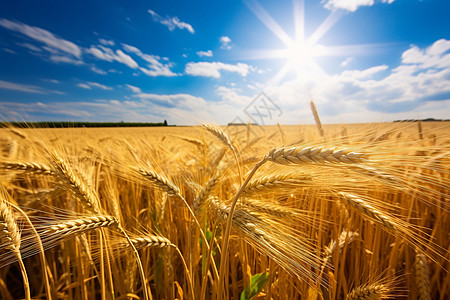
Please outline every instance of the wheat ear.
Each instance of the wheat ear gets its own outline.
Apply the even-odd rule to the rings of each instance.
[[[131,241],[137,250],[145,248],[156,248],[154,247],[162,248],[172,246],[172,243],[168,239],[161,236],[155,235],[142,235],[144,236],[130,237]],[[121,245],[123,247],[128,247],[130,246],[128,242],[122,242]]]
[[[200,140],[188,137],[178,136],[174,136],[187,142],[197,146],[201,148],[205,147],[205,144]]]
[[[150,170],[146,170],[142,168],[135,168],[134,170],[139,174],[151,182],[157,187],[167,192],[168,195],[178,196],[177,197],[182,200],[189,212],[192,217],[194,222],[198,228],[202,239],[205,241],[208,241],[203,231],[201,226],[198,221],[194,212],[184,197],[180,194],[180,190],[171,182],[155,172]],[[217,269],[214,262],[212,263],[216,277],[218,277]],[[208,243],[204,243],[208,251],[210,250]]]
[[[273,174],[269,175],[255,179],[251,180],[243,191],[243,195],[247,196],[258,193],[267,191],[278,188],[283,188],[287,189],[294,188],[306,183],[310,183],[313,181],[312,177],[300,175],[294,172],[285,172],[287,173]]]
[[[208,130],[208,131],[214,135],[226,145],[234,152],[236,152],[236,150],[228,135],[222,130],[219,126],[211,124],[207,124],[203,123],[202,126]]]
[[[0,203],[0,248],[3,248],[12,252],[17,259],[19,264],[23,279],[25,295],[25,297],[27,300],[31,299],[30,291],[30,287],[27,274],[21,255],[20,251],[21,237],[19,229],[15,220],[14,215],[8,203],[5,198],[6,198],[5,192],[1,186]]]
[[[100,207],[99,205],[100,201],[97,194],[90,186],[86,184],[81,176],[75,172],[69,164],[55,152],[52,152],[51,155],[53,166],[56,172],[57,178],[62,181],[72,194],[78,199],[90,210],[97,214],[100,212]]]
[[[236,161],[237,167],[238,165],[239,181],[241,182],[242,175],[241,164],[239,153],[236,148],[231,141],[229,137],[219,126],[211,124],[202,124],[202,126],[206,128],[209,132],[216,136],[219,139],[232,150],[234,156]]]
[[[37,231],[27,214],[19,207],[13,204],[9,204],[20,213],[28,224],[33,232],[37,242],[39,250],[39,255],[41,260],[41,264],[42,272],[44,279],[44,284],[47,295],[46,295],[48,300],[52,300],[53,299],[52,292],[49,281],[47,270],[47,264],[44,252],[45,251],[40,237]]]
[[[399,232],[399,231],[395,223],[391,219],[391,218],[373,207],[367,203],[362,199],[355,195],[347,193],[339,193],[340,197],[339,198],[342,202],[348,206],[355,208],[355,209],[371,219],[383,225],[388,231]]]
[[[415,264],[415,280],[418,291],[418,299],[423,300],[431,300],[431,292],[430,288],[429,275],[428,264],[426,256],[422,253],[417,251],[416,255]]]
[[[253,176],[260,167],[268,161],[270,161],[284,165],[289,164],[320,163],[330,162],[331,163],[361,163],[366,161],[365,155],[360,153],[352,152],[346,149],[337,150],[335,149],[326,149],[309,147],[305,148],[295,147],[287,148],[283,147],[278,149],[274,148],[260,161],[259,161],[249,173],[246,179],[232,199],[228,218],[223,237],[222,248],[222,252],[219,275],[220,275],[217,293],[219,297],[222,297],[222,289],[225,273],[225,267],[227,263],[227,255],[229,239],[232,225],[232,221],[237,202],[239,198]]]
[[[325,246],[324,253],[325,256],[320,275],[322,275],[325,268],[329,262],[332,257],[334,251],[338,250],[339,252],[343,248],[345,244],[350,244],[353,240],[359,236],[360,235],[356,232],[350,231],[343,230],[345,231],[342,231],[337,240],[331,240],[329,244]]]
[[[11,132],[12,133],[19,137],[23,139],[27,139],[28,138],[26,134],[19,130],[13,127],[9,127],[9,129]]]
[[[23,172],[39,174],[51,175],[54,173],[50,167],[45,164],[33,162],[11,161],[1,161],[0,164],[0,168],[11,170],[23,171]]]
[[[89,216],[77,219],[69,220],[55,224],[49,226],[49,227],[42,231],[41,235],[43,236],[50,235],[63,237],[74,234],[80,234],[87,231],[93,230],[98,228],[114,226],[118,224],[116,217],[99,215],[97,216]]]
[[[365,285],[358,287],[354,289],[346,296],[346,300],[375,300],[386,299],[391,298],[389,294],[391,291],[386,285],[382,284],[373,284],[371,285]]]
[[[242,204],[245,209],[252,212],[252,213],[269,215],[278,217],[282,218],[291,217],[295,216],[296,214],[291,208],[271,203],[269,203],[250,198],[246,198]]]
[[[294,234],[290,233],[289,227],[269,215],[259,216],[251,210],[247,210],[240,207],[236,209],[232,217],[230,216],[230,206],[223,204],[217,197],[211,197],[209,201],[212,212],[220,222],[225,222],[231,217],[233,229],[260,253],[269,257],[281,267],[291,274],[298,276],[301,278],[313,281],[317,280],[322,284],[326,284],[315,272],[319,270],[321,263],[321,259],[314,254],[313,246]],[[226,255],[223,251],[221,255]]]
[[[209,196],[211,192],[217,185],[219,183],[220,175],[216,175],[211,177],[209,181],[205,184],[197,195],[194,200],[193,207],[194,213],[195,213],[197,217],[201,212],[203,209],[208,197]]]
[[[323,139],[324,135],[324,132],[322,124],[320,120],[320,118],[318,112],[314,103],[312,99],[310,102],[310,104],[311,110],[314,117],[315,122],[320,135]]]
[[[346,149],[338,149],[332,148],[328,149],[319,147],[293,147],[287,148],[283,147],[281,148],[271,150],[266,157],[268,161],[270,161],[284,165],[312,163],[336,163],[353,164],[366,162],[366,155],[361,153],[353,152]]]
[[[152,170],[148,169],[140,168],[136,168],[135,171],[139,174],[144,177],[155,185],[155,186],[164,191],[170,196],[180,195],[180,191],[178,187],[177,187],[167,179],[160,175],[156,172]]]

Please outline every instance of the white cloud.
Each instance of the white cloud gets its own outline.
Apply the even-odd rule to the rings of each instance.
[[[50,55],[49,59],[53,62],[58,63],[67,63],[77,65],[82,65],[85,63],[82,61],[68,56],[60,55]]]
[[[388,69],[388,65],[381,65],[362,70],[355,70],[345,71],[340,74],[341,78],[361,79],[368,78],[372,77],[375,74],[384,71]]]
[[[352,61],[353,61],[353,57],[349,57],[347,58],[343,61],[342,61],[340,65],[341,67],[345,67],[349,65],[348,64]]]
[[[191,62],[185,65],[185,70],[186,74],[194,76],[198,76],[220,78],[221,76],[220,70],[231,72],[235,72],[239,74],[244,77],[253,69],[250,65],[243,63],[238,63],[235,65],[231,64],[227,64],[219,62]]]
[[[418,65],[422,68],[450,68],[450,40],[440,39],[427,48],[423,50],[414,45],[409,49],[402,54],[402,63],[405,64]]]
[[[115,42],[111,40],[108,40],[100,38],[99,41],[99,43],[105,46],[114,46],[115,44]]]
[[[231,39],[227,36],[221,36],[219,40],[221,44],[221,48],[223,49],[230,50],[232,48],[231,43]]]
[[[175,106],[182,105],[182,107],[191,107],[185,104],[192,103],[190,104],[196,103],[196,106],[200,104],[205,106],[206,102],[203,98],[193,96],[189,94],[179,94],[163,95],[147,93],[142,93],[135,95],[135,96],[141,99],[149,100],[164,104],[169,104]]]
[[[107,73],[107,72],[103,70],[96,67],[97,66],[92,66],[90,69],[94,72],[101,75],[106,75]]]
[[[136,69],[140,66],[128,55],[119,49],[114,52],[112,49],[99,45],[96,47],[92,46],[88,49],[86,49],[86,52],[89,53],[99,59],[101,59],[109,62],[116,61],[126,65],[131,68]]]
[[[42,88],[37,86],[31,85],[27,85],[10,82],[0,80],[0,89],[4,89],[17,91],[29,93],[33,93],[44,94],[45,92]]]
[[[132,85],[126,84],[125,85],[126,87],[130,89],[133,93],[138,94],[142,93],[141,89],[138,87]]]
[[[325,3],[324,7],[331,10],[337,9],[341,9],[346,10],[351,12],[355,12],[359,7],[364,6],[370,6],[374,5],[375,1],[373,0],[322,0],[322,3],[326,2]],[[394,0],[381,0],[382,3],[385,3],[390,4],[394,2]]]
[[[17,43],[17,45],[21,46],[30,50],[34,52],[42,52],[42,49],[36,46],[29,43]]]
[[[82,83],[77,84],[77,86],[84,89],[88,89],[90,90],[93,88],[91,87],[99,88],[105,90],[111,90],[114,88],[106,86],[102,84],[96,82],[92,82],[88,81],[90,82]]]
[[[86,83],[90,85],[90,86],[99,88],[105,90],[111,90],[114,88],[106,86],[102,84],[100,84],[96,82],[88,82]]]
[[[81,88],[90,90],[92,89],[90,85],[84,83],[80,83],[76,85]]]
[[[221,96],[222,102],[225,103],[232,104],[236,104],[240,105],[251,102],[252,98],[247,96],[241,95],[239,94],[240,90],[235,88],[230,88],[223,86],[218,86],[215,91],[217,95]]]
[[[144,60],[148,63],[147,68],[142,67],[138,68],[145,74],[152,77],[160,76],[164,76],[169,77],[176,76],[179,75],[171,71],[172,64],[170,62],[166,64],[161,63],[160,60],[161,59],[159,56],[146,54],[137,48],[133,46],[125,44],[121,44],[126,52],[132,53],[138,56]]]
[[[160,23],[166,26],[171,31],[175,30],[176,28],[189,30],[188,31],[193,34],[195,33],[195,32],[193,28],[190,24],[180,21],[178,17],[169,17],[171,16],[162,17],[158,14],[152,10],[148,10],[148,11],[152,16],[153,21]]]
[[[64,39],[58,37],[52,33],[44,29],[37,27],[31,26],[18,22],[12,21],[5,19],[0,19],[0,26],[8,29],[22,34],[34,40],[42,43],[47,46],[47,50],[57,53],[61,56],[68,56],[72,58],[72,60],[79,59],[81,58],[82,52],[80,47],[73,43]]]
[[[213,54],[212,50],[208,50],[206,51],[198,51],[197,54],[199,57],[204,57],[204,56],[208,57],[212,57],[213,55]]]

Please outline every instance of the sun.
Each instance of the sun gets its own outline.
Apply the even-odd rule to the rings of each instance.
[[[288,63],[291,63],[295,65],[305,65],[310,61],[314,59],[314,56],[313,47],[302,41],[296,41],[292,46],[286,49],[285,54],[285,58],[287,59]]]
[[[257,1],[249,0],[244,2],[260,21],[280,39],[286,48],[276,50],[263,50],[255,55],[255,59],[284,59],[286,63],[269,82],[268,85],[277,85],[290,71],[294,70],[299,78],[305,78],[305,76],[321,76],[327,73],[316,63],[316,58],[320,56],[333,55],[333,50],[317,43],[327,33],[343,15],[337,11],[333,11],[309,37],[305,40],[304,31],[304,0],[293,0],[293,7],[295,27],[295,37],[293,38],[286,33],[281,27],[265,10]]]

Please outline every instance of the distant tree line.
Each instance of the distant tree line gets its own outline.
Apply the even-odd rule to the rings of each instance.
[[[158,123],[148,123],[126,122],[65,122],[0,122],[0,127],[7,127],[11,126],[21,128],[62,128],[97,127],[152,127],[169,126],[165,119],[164,122]]]
[[[399,120],[394,120],[393,122],[425,122],[446,122],[450,121],[450,119],[440,119],[429,118],[425,119],[417,119]]]

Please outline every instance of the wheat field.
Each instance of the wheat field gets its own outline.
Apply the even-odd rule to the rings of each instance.
[[[449,253],[450,249],[450,124],[443,122],[400,122],[394,123],[310,126],[243,126],[221,127],[210,124],[194,127],[62,129],[36,128],[3,128],[0,132],[0,299],[352,299],[450,299]]]

